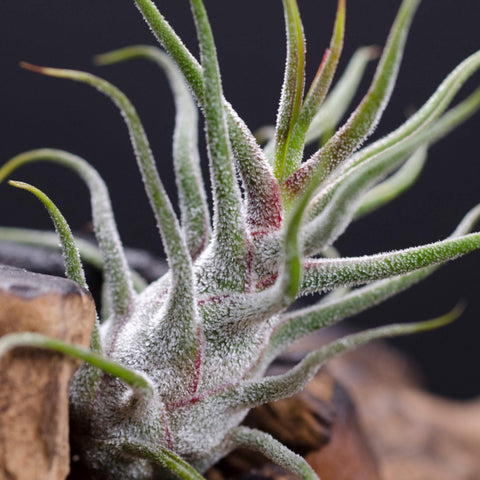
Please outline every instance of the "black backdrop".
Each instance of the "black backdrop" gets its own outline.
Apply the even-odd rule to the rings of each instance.
[[[45,65],[85,69],[104,76],[123,89],[136,105],[148,131],[163,179],[173,199],[174,194],[170,157],[173,107],[166,81],[154,66],[138,62],[100,69],[91,66],[91,55],[126,45],[155,42],[131,1],[107,0],[0,0],[0,47],[2,51],[1,108],[3,122],[1,152],[2,161],[23,150],[46,146],[66,149],[80,155],[95,165],[108,183],[122,236],[126,244],[161,254],[160,242],[139,180],[123,121],[109,101],[88,87],[63,80],[45,78],[17,68],[19,59]],[[427,169],[411,191],[383,210],[353,225],[338,245],[344,255],[361,255],[435,241],[448,235],[465,212],[480,200],[478,150],[480,115],[431,150]],[[421,286],[355,319],[355,324],[364,326],[394,321],[418,320],[442,314],[462,298],[468,301],[468,310],[456,324],[440,331],[394,342],[407,350],[423,365],[428,385],[438,392],[464,398],[480,393],[479,347],[480,321],[479,254],[472,254],[444,268]],[[217,39],[226,95],[253,130],[274,120],[284,65],[284,40],[281,2],[269,0],[205,0]],[[480,46],[478,30],[480,7],[478,0],[424,0],[414,21],[395,94],[374,137],[387,133],[401,122],[408,108],[418,108],[452,68]],[[54,198],[75,231],[87,228],[90,214],[87,190],[72,174],[52,165],[34,165],[15,174],[15,178],[32,182]],[[349,0],[346,43],[340,70],[358,45],[383,44],[400,0]],[[336,1],[299,0],[308,41],[308,79],[312,78],[329,40]],[[1,185],[0,224],[50,229],[50,222],[42,207],[28,194]],[[195,35],[187,0],[156,2],[195,54]],[[479,84],[479,74],[468,83],[459,99]]]

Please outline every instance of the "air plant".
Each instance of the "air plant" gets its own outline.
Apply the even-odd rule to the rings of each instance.
[[[195,59],[151,0],[133,0],[167,54],[150,46],[134,46],[98,56],[95,62],[104,65],[143,57],[158,64],[169,77],[177,108],[173,152],[182,221],[178,220],[162,184],[140,119],[126,96],[110,83],[89,73],[23,64],[25,68],[50,76],[71,79],[94,86],[118,106],[126,123],[146,191],[156,218],[169,265],[168,273],[146,287],[129,269],[115,223],[106,186],[94,168],[83,159],[58,149],[39,149],[18,155],[0,169],[1,180],[26,163],[51,160],[75,171],[90,189],[94,228],[100,253],[89,250],[89,258],[103,264],[106,292],[100,321],[96,322],[89,351],[38,334],[13,334],[0,339],[0,353],[18,346],[32,346],[57,351],[86,360],[71,382],[71,429],[83,462],[97,479],[200,478],[211,465],[239,446],[254,449],[305,479],[318,478],[306,462],[266,433],[239,426],[251,407],[298,393],[328,359],[374,339],[419,332],[444,325],[459,315],[457,311],[429,321],[380,327],[347,336],[312,352],[287,373],[276,376],[264,376],[271,362],[296,340],[379,303],[430,275],[441,263],[480,248],[480,234],[469,233],[480,213],[480,206],[473,209],[447,239],[432,244],[368,256],[345,258],[332,257],[333,245],[351,221],[387,203],[412,183],[426,158],[427,148],[470,116],[480,107],[480,89],[445,114],[449,103],[466,80],[480,67],[480,51],[470,56],[449,74],[425,104],[399,128],[371,145],[360,148],[379,121],[395,83],[408,30],[419,0],[403,0],[367,94],[336,134],[328,135],[342,118],[373,49],[360,48],[332,92],[328,93],[342,49],[345,19],[345,0],[339,0],[331,42],[308,92],[304,93],[305,47],[302,25],[296,0],[283,0],[287,40],[287,63],[274,135],[262,135],[263,148],[224,97],[212,33],[202,0],[190,0],[200,48],[200,62]],[[12,183],[35,194],[45,204],[59,233],[68,277],[87,287],[75,242],[66,221],[49,198],[30,184]],[[211,221],[199,163],[197,113],[200,108],[205,120],[214,215]],[[287,310],[296,299],[312,293],[332,292],[311,306]],[[304,161],[305,145],[323,138],[323,145]],[[51,242],[50,237],[19,237],[17,241]]]

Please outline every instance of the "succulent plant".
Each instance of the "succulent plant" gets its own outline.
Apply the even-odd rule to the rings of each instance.
[[[238,446],[254,449],[306,479],[318,478],[305,461],[265,433],[239,426],[251,407],[298,393],[328,359],[373,339],[424,331],[447,323],[458,315],[457,310],[430,321],[381,327],[346,336],[311,353],[285,375],[265,376],[269,364],[294,341],[372,306],[424,279],[444,262],[480,248],[480,234],[468,234],[480,214],[480,206],[471,210],[449,238],[432,244],[364,257],[339,258],[333,246],[350,222],[394,199],[413,182],[425,161],[428,147],[469,117],[480,105],[480,89],[445,114],[449,103],[466,80],[480,67],[480,51],[467,58],[444,80],[422,108],[391,134],[361,149],[379,121],[395,83],[409,26],[420,0],[403,0],[367,94],[336,134],[332,134],[348,105],[374,49],[362,47],[355,55],[335,88],[328,93],[342,49],[345,19],[345,0],[339,0],[331,42],[309,89],[304,95],[305,45],[301,21],[296,0],[283,0],[287,41],[287,62],[275,130],[263,129],[255,138],[224,97],[212,33],[202,0],[190,0],[200,47],[200,63],[193,57],[151,0],[133,0],[167,54],[151,46],[133,46],[96,57],[97,64],[110,64],[142,57],[157,63],[169,77],[177,108],[173,152],[181,215],[179,222],[162,184],[141,121],[127,97],[109,82],[88,73],[23,64],[26,68],[42,74],[75,80],[94,86],[118,106],[126,123],[146,191],[156,219],[170,267],[167,274],[147,286],[128,266],[115,223],[106,186],[94,168],[84,160],[68,152],[52,149],[33,150],[16,156],[0,169],[1,181],[23,164],[51,160],[75,171],[89,187],[98,251],[81,244],[79,252],[67,223],[51,200],[37,188],[21,182],[10,182],[35,194],[47,207],[59,235],[64,254],[67,276],[87,288],[80,257],[103,265],[106,290],[100,320],[95,324],[90,351],[36,334],[12,334],[0,340],[0,353],[20,345],[59,351],[85,360],[71,386],[71,428],[83,461],[97,479],[203,478],[201,473]],[[199,108],[205,119],[213,209],[212,221],[203,183],[197,146]],[[2,230],[2,236],[26,242],[52,243],[51,235],[29,237],[28,232]],[[287,309],[298,299],[309,294],[331,292],[309,307]],[[303,161],[305,146],[321,139],[322,145],[307,159]]]

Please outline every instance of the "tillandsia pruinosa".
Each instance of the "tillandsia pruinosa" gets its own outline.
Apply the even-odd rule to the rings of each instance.
[[[88,73],[23,64],[26,69],[54,77],[67,78],[94,86],[118,105],[127,126],[146,192],[153,210],[169,264],[168,273],[147,286],[129,269],[113,216],[106,186],[96,170],[82,158],[61,150],[41,149],[23,153],[10,160],[0,171],[1,180],[26,163],[51,160],[75,171],[88,186],[91,197],[93,222],[99,251],[77,247],[65,220],[48,197],[33,186],[19,182],[10,182],[35,194],[48,209],[62,242],[67,276],[87,288],[80,260],[81,255],[104,265],[105,297],[88,351],[36,334],[13,334],[0,340],[0,352],[22,345],[55,350],[86,360],[71,384],[71,427],[83,462],[97,479],[203,478],[201,473],[237,447],[250,447],[305,479],[318,478],[305,461],[267,434],[239,425],[252,407],[299,392],[328,359],[377,338],[414,333],[443,325],[459,315],[457,311],[426,322],[390,325],[352,334],[310,353],[287,373],[272,377],[265,374],[272,361],[296,340],[370,307],[424,279],[446,261],[480,248],[480,233],[469,233],[480,214],[480,206],[472,209],[448,239],[423,246],[369,256],[336,258],[333,245],[351,221],[384,205],[411,185],[422,168],[429,146],[472,115],[480,105],[480,89],[447,112],[447,107],[464,82],[480,67],[480,52],[474,53],[455,68],[422,107],[391,134],[362,148],[363,143],[376,127],[395,83],[410,23],[420,0],[403,0],[378,63],[371,87],[346,122],[334,133],[375,50],[359,48],[332,92],[328,92],[342,51],[347,0],[339,0],[331,41],[309,90],[304,92],[305,48],[303,29],[296,0],[283,0],[287,42],[286,68],[275,129],[264,129],[255,137],[224,98],[212,32],[202,0],[190,0],[200,48],[200,61],[193,56],[151,0],[133,0],[165,51],[149,46],[132,46],[96,57],[100,66],[143,57],[158,64],[168,76],[177,106],[173,150],[181,219],[177,218],[157,172],[146,134],[133,106],[123,93],[107,81]],[[197,111],[204,114],[213,204],[211,219],[199,165]],[[286,310],[296,299],[315,292],[330,292],[312,306]],[[26,242],[32,241],[26,232],[2,230],[2,236]],[[305,145],[321,140],[321,147],[304,160]],[[35,238],[37,243],[51,243],[49,235]]]

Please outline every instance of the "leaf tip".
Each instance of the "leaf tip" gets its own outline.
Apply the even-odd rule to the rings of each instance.
[[[462,299],[455,306],[452,310],[445,314],[439,317],[429,321],[425,322],[425,325],[427,330],[439,328],[447,325],[455,321],[462,315],[465,310],[467,305],[466,301]]]
[[[8,184],[16,188],[27,189],[28,189],[32,186],[24,182],[12,180],[10,180],[9,179]]]
[[[92,57],[92,61],[94,65],[99,66],[103,66],[107,65],[111,63],[110,55],[107,53],[103,53],[101,54],[97,54]]]
[[[20,67],[26,70],[32,71],[32,72],[44,74],[47,69],[46,67],[43,67],[29,63],[29,62],[22,61],[18,63]]]

